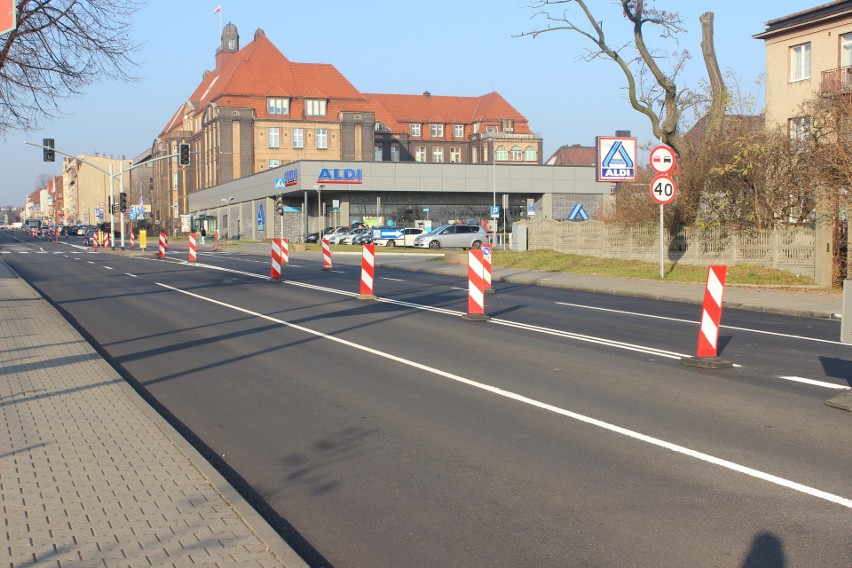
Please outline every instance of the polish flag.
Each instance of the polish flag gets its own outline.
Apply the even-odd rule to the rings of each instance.
[[[219,14],[221,11],[221,5],[219,5],[215,8],[214,13],[215,14]]]

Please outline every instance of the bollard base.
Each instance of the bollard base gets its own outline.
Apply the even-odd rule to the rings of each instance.
[[[378,300],[376,296],[372,294],[360,294],[355,297],[359,300],[372,301]]]
[[[463,319],[469,321],[485,321],[490,320],[490,316],[487,315],[487,314],[469,313],[462,316]]]
[[[825,401],[825,405],[847,411],[848,412],[852,412],[852,392],[846,392],[835,396]]]
[[[733,362],[717,357],[684,357],[680,359],[680,363],[683,365],[702,368],[716,369],[731,368],[733,367]]]
[[[277,283],[285,282],[283,278],[276,278],[272,277],[274,278],[270,278],[270,282]]]
[[[332,271],[332,268],[330,267],[323,267],[322,270],[325,271]]]

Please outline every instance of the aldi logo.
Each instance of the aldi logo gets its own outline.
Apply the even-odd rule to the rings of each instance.
[[[598,181],[631,181],[635,179],[636,175],[637,151],[637,139],[622,137],[597,137],[597,157]]]

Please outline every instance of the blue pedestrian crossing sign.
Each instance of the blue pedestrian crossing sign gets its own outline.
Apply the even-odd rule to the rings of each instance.
[[[264,212],[262,204],[258,204],[257,213],[257,230],[260,231],[264,230]]]
[[[589,220],[589,216],[584,209],[582,204],[578,202],[572,209],[568,216],[568,221],[582,221]]]

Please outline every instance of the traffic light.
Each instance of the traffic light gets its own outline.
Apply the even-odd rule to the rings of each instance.
[[[127,211],[127,194],[124,192],[120,192],[120,194],[119,209],[122,213]]]
[[[275,210],[277,214],[283,216],[284,214],[284,196],[280,194],[275,196]]]
[[[179,165],[184,166],[190,165],[190,145],[186,143],[183,143],[178,145],[178,161]]]
[[[43,161],[48,162],[55,162],[55,154],[54,150],[55,146],[54,139],[52,138],[44,138],[43,141]]]

